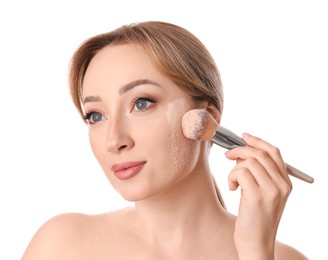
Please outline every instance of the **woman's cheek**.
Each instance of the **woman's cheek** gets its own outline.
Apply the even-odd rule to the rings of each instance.
[[[175,172],[179,175],[190,172],[196,163],[197,159],[196,152],[196,141],[189,140],[179,133],[173,133],[168,137],[170,149],[171,152],[168,155],[169,164],[167,164],[171,166],[171,172]]]
[[[182,118],[185,112],[191,108],[182,102],[177,102],[172,105],[168,111],[167,117],[168,121],[167,126],[167,138],[168,149],[167,156],[168,164],[171,168],[171,172],[175,172],[178,174],[189,173],[197,162],[197,142],[186,138],[183,134],[182,129]]]
[[[104,133],[103,133],[98,129],[89,129],[89,140],[92,151],[94,155],[101,167],[105,170],[106,160],[106,159],[108,156],[105,155],[109,152],[106,149],[106,142]]]

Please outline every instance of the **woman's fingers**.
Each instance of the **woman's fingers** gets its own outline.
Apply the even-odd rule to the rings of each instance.
[[[264,176],[269,176],[279,185],[283,186],[287,184],[290,190],[292,188],[292,184],[290,180],[286,169],[285,164],[280,154],[280,150],[275,147],[259,138],[245,134],[244,139],[248,146],[242,147],[238,147],[225,153],[227,158],[233,160],[248,161],[250,165],[254,165],[253,167],[259,163],[265,168],[252,171],[258,183],[269,180]],[[259,168],[259,166],[256,167]]]
[[[228,178],[230,190],[236,190],[240,185],[241,191],[241,196],[238,215],[235,227],[235,241],[238,252],[243,253],[251,248],[271,248],[270,251],[273,250],[276,237],[276,232],[288,197],[292,187],[285,165],[279,150],[275,147],[259,138],[246,134],[243,137],[248,146],[238,147],[226,152],[226,158],[236,161],[236,165],[232,170]]]
[[[280,150],[276,147],[265,141],[257,137],[249,135],[250,134],[243,134],[243,138],[247,144],[249,146],[265,151],[275,163],[278,168],[281,175],[288,184],[292,187],[292,184],[289,177],[284,160],[283,159]]]
[[[262,173],[267,171],[256,159],[252,157],[246,160],[237,158],[231,159],[237,161],[236,165],[231,172],[228,177],[229,185],[230,190],[235,190],[240,184],[244,189],[252,191],[258,189],[260,185],[267,187],[271,181],[270,175]]]

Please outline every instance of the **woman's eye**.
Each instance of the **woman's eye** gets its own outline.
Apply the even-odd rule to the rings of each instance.
[[[90,112],[86,114],[84,118],[88,123],[93,124],[94,124],[100,121],[104,118],[102,114],[98,112]]]
[[[154,101],[148,98],[138,98],[134,103],[134,105],[133,110],[138,110],[136,111],[144,110],[151,106],[154,102]]]

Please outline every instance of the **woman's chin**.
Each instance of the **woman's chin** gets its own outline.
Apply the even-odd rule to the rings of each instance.
[[[135,202],[139,201],[144,200],[152,196],[149,192],[145,192],[145,190],[135,189],[125,189],[127,190],[122,189],[118,191],[121,196],[126,200],[130,202]]]

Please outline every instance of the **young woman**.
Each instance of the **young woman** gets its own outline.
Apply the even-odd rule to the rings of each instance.
[[[223,98],[220,76],[214,61],[205,47],[196,37],[186,30],[175,25],[162,22],[144,22],[121,27],[111,32],[90,38],[80,46],[73,56],[70,71],[70,88],[75,105],[89,127],[89,137],[93,152],[112,186],[127,200],[134,202],[134,206],[99,215],[65,214],[54,217],[43,225],[35,235],[23,256],[23,260],[34,259],[195,259],[289,259],[307,259],[304,255],[291,247],[276,241],[276,234],[287,199],[293,187],[278,149],[261,139],[247,134],[242,135],[248,146],[236,148],[227,152],[226,158],[237,161],[228,178],[230,190],[242,189],[238,216],[231,215],[226,209],[209,167],[208,159],[211,146],[211,141],[190,140],[183,135],[181,121],[184,114],[191,109],[200,108],[206,109],[219,123],[222,112]]]

